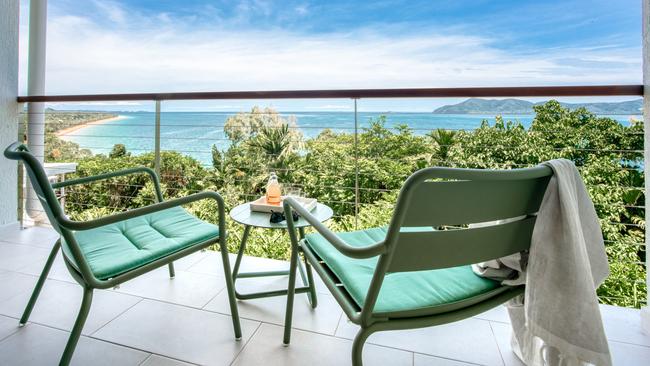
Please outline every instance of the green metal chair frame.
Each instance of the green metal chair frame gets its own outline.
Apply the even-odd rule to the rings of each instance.
[[[84,289],[81,306],[59,364],[68,365],[71,359],[91,307],[94,289],[108,289],[165,265],[169,267],[170,277],[174,277],[173,261],[218,243],[223,263],[225,279],[229,298],[235,337],[237,341],[241,339],[241,329],[230,268],[226,240],[225,210],[224,201],[218,193],[211,191],[206,191],[164,202],[158,176],[153,170],[145,167],[139,167],[51,184],[42,165],[25,145],[16,142],[5,149],[4,154],[6,158],[23,162],[33,187],[52,226],[66,242],[72,254],[72,259],[63,254],[65,264],[71,275]],[[219,223],[218,221],[219,237],[193,245],[151,262],[108,279],[102,280],[95,277],[72,232],[98,228],[130,219],[205,199],[213,200],[218,204]],[[148,174],[153,182],[155,188],[157,203],[104,217],[87,221],[73,221],[66,216],[54,193],[54,189],[99,181],[132,174]],[[24,326],[27,322],[54,260],[61,246],[60,238],[53,247],[18,325]]]
[[[418,328],[439,325],[464,319],[491,309],[524,292],[524,286],[510,287],[478,303],[465,300],[455,303],[450,311],[440,311],[441,306],[418,310],[416,316],[412,310],[393,315],[389,318],[373,312],[386,273],[419,271],[454,267],[487,261],[529,249],[537,212],[553,172],[549,167],[540,165],[532,168],[507,170],[458,169],[437,167],[420,170],[407,179],[401,190],[384,240],[364,247],[352,247],[313,217],[292,198],[283,201],[292,247],[284,337],[283,341],[286,346],[290,343],[291,327],[298,254],[302,252],[305,261],[311,264],[350,320],[361,327],[353,342],[352,363],[356,366],[362,365],[362,349],[367,338],[374,332]],[[295,232],[291,209],[295,211],[311,224],[313,228],[343,255],[357,259],[379,257],[362,309],[353,299],[331,269],[310,247],[305,239],[299,241]],[[450,230],[402,230],[402,228],[436,228],[445,225],[455,225],[461,228]],[[504,219],[514,219],[484,227],[466,228],[468,224],[496,221]]]

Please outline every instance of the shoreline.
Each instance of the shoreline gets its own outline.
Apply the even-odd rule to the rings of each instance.
[[[60,137],[64,137],[74,132],[92,125],[98,125],[103,124],[109,122],[123,120],[128,118],[126,116],[118,115],[118,116],[102,119],[94,121],[87,122],[66,128],[55,132],[55,136]]]

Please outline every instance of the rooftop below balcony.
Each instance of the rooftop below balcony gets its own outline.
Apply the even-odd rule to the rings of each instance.
[[[321,283],[317,281],[319,304],[315,311],[310,308],[306,295],[297,295],[294,310],[294,330],[291,346],[282,347],[282,329],[286,297],[274,297],[239,302],[244,339],[237,343],[233,338],[221,262],[216,252],[203,251],[176,262],[176,277],[171,280],[165,267],[124,284],[118,289],[96,292],[95,301],[73,360],[76,365],[183,365],[190,364],[213,365],[342,365],[350,363],[351,340],[356,332],[355,325],[349,323],[338,305]],[[60,356],[81,302],[82,291],[70,276],[60,256],[56,260],[29,322],[24,328],[18,328],[18,320],[57,235],[49,228],[33,227],[22,230],[16,225],[0,228],[0,365],[40,365],[54,363]],[[369,344],[364,351],[364,362],[369,365],[521,365],[510,349],[510,329],[506,308],[500,307],[473,318],[442,326],[406,331],[381,332],[370,337]],[[601,310],[615,365],[646,365],[650,357],[650,336],[640,332],[639,310],[601,305]],[[286,276],[267,279],[240,279],[236,284],[242,292],[286,286]],[[241,271],[286,269],[288,262],[245,256]]]

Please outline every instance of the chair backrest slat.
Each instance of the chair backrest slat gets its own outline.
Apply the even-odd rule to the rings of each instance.
[[[481,262],[505,256],[528,249],[536,217],[531,216],[517,221],[483,227],[435,231],[414,231],[400,232],[398,241],[399,246],[390,264],[389,272],[426,270],[434,268],[445,268]]]
[[[425,226],[458,225],[490,221],[498,219],[510,218],[536,212],[540,205],[548,180],[547,176],[529,180],[483,181],[476,180],[466,181],[445,181],[441,182],[429,181],[423,182],[414,187],[409,206],[406,210],[402,226]]]
[[[387,242],[392,251],[390,265],[385,269],[389,272],[414,271],[452,267],[476,263],[505,256],[529,249],[535,219],[553,171],[547,165],[532,168],[509,170],[490,170],[435,168],[425,169],[415,173],[406,181],[398,199],[393,219],[388,231]]]

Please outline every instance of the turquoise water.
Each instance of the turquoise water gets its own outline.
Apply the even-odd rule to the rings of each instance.
[[[221,150],[227,149],[229,142],[222,129],[227,118],[236,112],[166,112],[161,114],[161,149],[180,151],[197,159],[207,165],[211,165],[211,148],[214,143]],[[154,150],[154,133],[155,115],[151,112],[120,112],[124,119],[85,127],[64,136],[65,140],[77,143],[83,148],[89,149],[94,153],[108,153],[115,144],[120,143],[125,145],[128,151],[139,154]],[[438,128],[471,130],[480,126],[482,120],[494,121],[494,115],[446,115],[426,113],[380,113],[358,112],[359,128],[368,127],[371,120],[383,115],[387,118],[386,126],[391,128],[401,124],[407,124],[415,134],[422,135]],[[281,114],[284,116],[294,116],[297,126],[307,138],[317,136],[323,129],[328,128],[338,132],[354,132],[354,114],[349,112],[293,112]],[[503,115],[505,120],[520,121],[526,128],[531,124],[534,115]],[[608,116],[628,125],[631,116]]]

